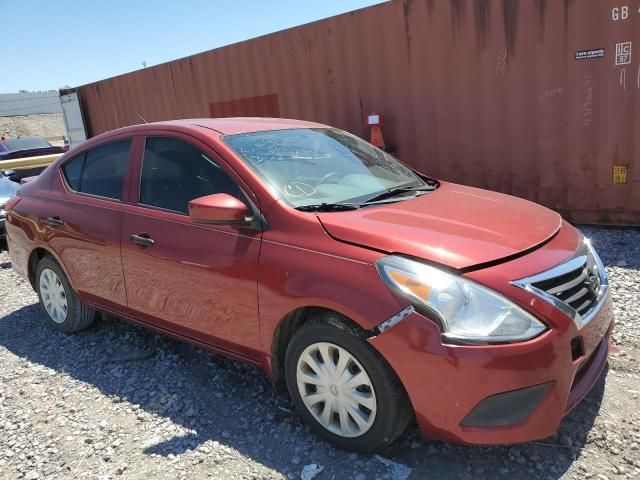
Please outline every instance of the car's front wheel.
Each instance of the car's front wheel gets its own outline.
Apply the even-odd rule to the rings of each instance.
[[[86,328],[92,323],[96,312],[83,304],[71,286],[62,269],[52,257],[46,256],[39,262],[36,273],[36,289],[48,324],[63,332],[75,332]]]
[[[286,378],[289,391],[295,405],[303,419],[316,433],[345,449],[362,452],[379,450],[393,442],[405,429],[412,416],[410,404],[398,379],[384,359],[341,317],[332,313],[326,313],[301,327],[294,336],[288,347],[285,359]]]

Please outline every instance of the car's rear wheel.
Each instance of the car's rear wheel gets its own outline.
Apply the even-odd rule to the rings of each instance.
[[[46,256],[39,262],[36,273],[36,283],[38,296],[48,324],[63,332],[75,332],[86,328],[92,323],[96,312],[83,304],[71,286],[66,276],[61,268],[53,258]]]
[[[395,374],[383,358],[339,315],[328,312],[304,325],[296,332],[287,349],[285,360],[285,371],[288,389],[295,405],[305,422],[319,435],[345,449],[362,452],[378,450],[390,444],[404,431],[412,416],[411,407],[403,388]]]

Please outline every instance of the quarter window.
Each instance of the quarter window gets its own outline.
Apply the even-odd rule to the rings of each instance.
[[[219,193],[226,193],[244,201],[244,197],[236,183],[210,158],[192,145],[179,140],[163,137],[151,137],[146,140],[140,183],[140,203],[151,206],[187,214],[189,201],[207,195]]]
[[[63,166],[63,172],[69,186],[72,190],[76,191],[80,191],[80,187],[82,170],[84,163],[84,154],[72,160],[67,163]]]
[[[69,186],[73,191],[119,200],[121,197],[129,152],[131,145],[131,140],[124,140],[106,144],[91,150],[63,165],[63,172]]]

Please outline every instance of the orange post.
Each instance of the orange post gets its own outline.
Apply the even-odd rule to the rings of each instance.
[[[375,113],[371,113],[367,119],[367,125],[371,127],[370,136],[370,143],[379,148],[383,150],[385,149],[385,144],[381,129],[381,120],[380,115]]]

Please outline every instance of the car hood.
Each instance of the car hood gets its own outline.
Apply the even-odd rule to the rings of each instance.
[[[318,213],[318,218],[328,233],[337,240],[390,253],[399,253],[421,258],[457,269],[463,269],[505,258],[536,247],[556,234],[562,223],[562,218],[557,213],[531,202],[519,198],[480,189],[442,182],[441,186],[436,190],[412,199],[343,212]]]

